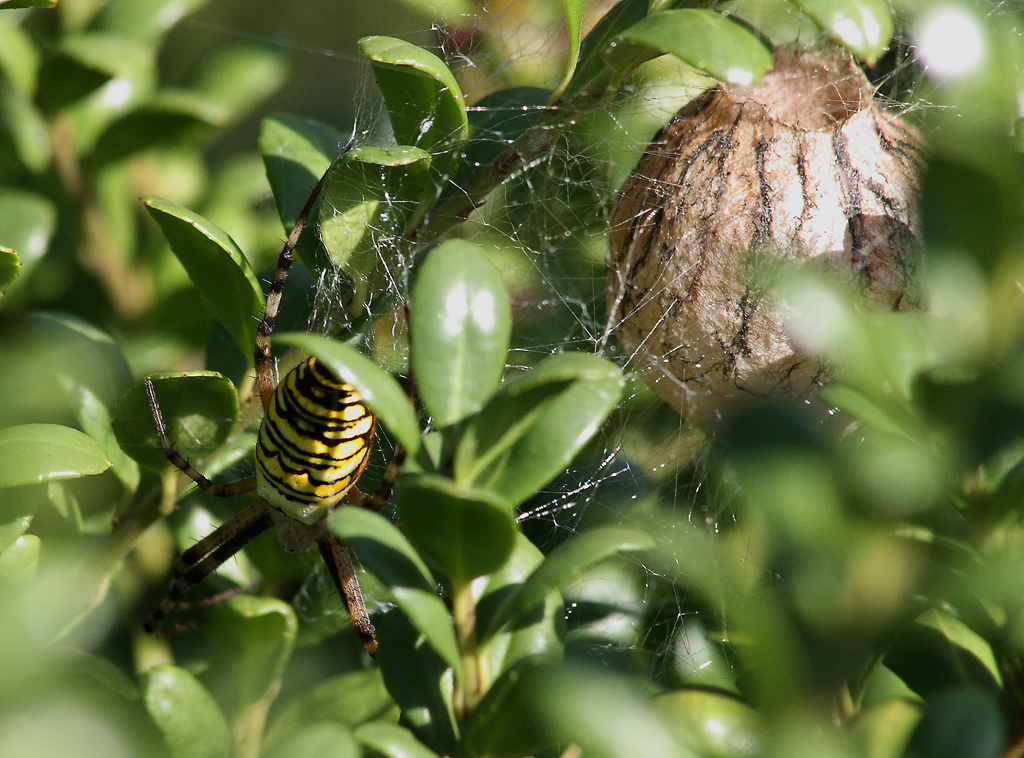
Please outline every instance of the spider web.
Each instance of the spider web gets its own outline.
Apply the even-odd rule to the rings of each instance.
[[[552,354],[573,350],[605,356],[624,368],[629,379],[622,404],[587,449],[565,473],[520,507],[518,519],[524,531],[545,553],[585,527],[607,523],[701,530],[715,539],[731,539],[739,521],[729,499],[728,474],[717,467],[704,436],[659,399],[634,372],[605,305],[605,260],[609,214],[618,191],[653,135],[682,106],[713,84],[701,73],[666,57],[647,63],[607,108],[581,118],[551,149],[508,180],[454,233],[481,244],[503,275],[513,307],[514,329],[506,373],[527,369]],[[659,678],[731,687],[732,665],[728,645],[728,620],[720,611],[639,561],[623,561],[591,571],[566,597],[570,642],[592,656],[643,655]],[[405,38],[431,45],[446,58],[462,87],[473,119],[495,114],[492,93],[512,87],[551,88],[559,79],[566,49],[559,1],[511,0],[453,24],[424,26]],[[311,112],[345,131],[352,122],[358,144],[393,145],[384,108],[372,82],[369,66],[347,50],[271,40],[307,59],[341,61],[357,85],[352,100],[354,115]],[[920,77],[906,35],[898,35],[890,51],[869,74],[886,106],[908,116],[927,105],[916,92]],[[773,0],[736,0],[729,10],[779,44],[817,41],[821,34],[789,5]],[[328,269],[314,283],[307,329],[327,333],[349,326],[354,284],[348,272]],[[400,308],[360,330],[358,340],[395,374],[405,374],[408,354],[404,320]],[[400,303],[408,294],[411,261],[397,253],[399,242],[382,236],[378,245],[379,273],[372,286]],[[311,598],[331,593],[324,573],[313,572],[295,603],[308,621],[327,611]],[[237,28],[212,25],[198,17],[183,24],[219,33],[268,40]],[[384,442],[367,471],[371,488],[383,471],[390,443]],[[771,566],[758,565],[749,551],[750,570],[771,580]],[[588,26],[611,5],[589,9]]]

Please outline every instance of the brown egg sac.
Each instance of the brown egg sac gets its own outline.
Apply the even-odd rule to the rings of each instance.
[[[710,430],[728,406],[741,398],[783,392],[807,395],[826,380],[829,370],[824,360],[797,350],[783,329],[781,316],[766,289],[766,274],[787,269],[781,264],[815,262],[859,287],[871,308],[899,310],[917,306],[919,298],[914,282],[918,230],[917,197],[923,145],[915,130],[876,104],[872,87],[849,54],[838,50],[810,51],[788,46],[776,52],[773,69],[754,87],[717,87],[686,106],[657,134],[622,189],[611,216],[607,287],[608,314],[632,363],[658,395],[697,425]]]

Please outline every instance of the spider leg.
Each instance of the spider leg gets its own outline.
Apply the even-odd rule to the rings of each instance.
[[[375,658],[377,647],[374,627],[369,617],[350,556],[347,549],[341,544],[333,534],[327,533],[318,542],[318,548],[330,574],[343,601],[352,624],[370,656]]]
[[[273,520],[266,502],[261,500],[239,513],[208,536],[184,552],[174,565],[172,581],[166,597],[144,624],[145,631],[149,633],[157,631],[163,618],[175,609],[181,597],[192,587],[218,568],[224,562],[260,534],[273,525]]]
[[[286,279],[293,261],[293,253],[312,209],[321,192],[327,177],[338,161],[353,147],[354,135],[330,165],[315,186],[295,222],[280,254],[266,301],[264,315],[258,327],[254,353],[254,366],[257,385],[264,410],[269,406],[275,387],[271,361],[269,341],[279,309]]]
[[[156,397],[154,387],[150,378],[145,378],[145,387],[150,407],[157,429],[158,436],[160,440],[166,457],[171,464],[175,466],[195,482],[198,487],[209,494],[218,497],[228,497],[252,491],[256,488],[256,476],[250,477],[222,485],[216,485],[209,480],[196,469],[179,453],[172,447],[166,431],[166,427],[159,404]]]

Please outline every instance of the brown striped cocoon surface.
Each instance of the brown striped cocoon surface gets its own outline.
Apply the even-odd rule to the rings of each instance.
[[[923,146],[917,132],[874,102],[873,89],[852,58],[841,50],[808,51],[789,46],[776,52],[774,67],[757,86],[746,88],[719,86],[683,108],[653,140],[621,191],[611,217],[607,288],[609,316],[633,364],[655,391],[697,425],[711,429],[729,404],[739,398],[785,392],[807,395],[827,378],[825,361],[797,350],[784,332],[781,317],[765,290],[763,273],[784,262],[814,261],[859,286],[871,307],[902,310],[919,304],[914,282],[918,229],[917,196]]]

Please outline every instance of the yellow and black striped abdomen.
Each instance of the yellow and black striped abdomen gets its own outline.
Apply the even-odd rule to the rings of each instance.
[[[375,418],[352,386],[339,382],[314,358],[309,358],[286,375],[279,384],[262,422],[258,436],[256,463],[259,496],[291,518],[312,525],[326,517],[358,479],[367,462],[375,429]]]

